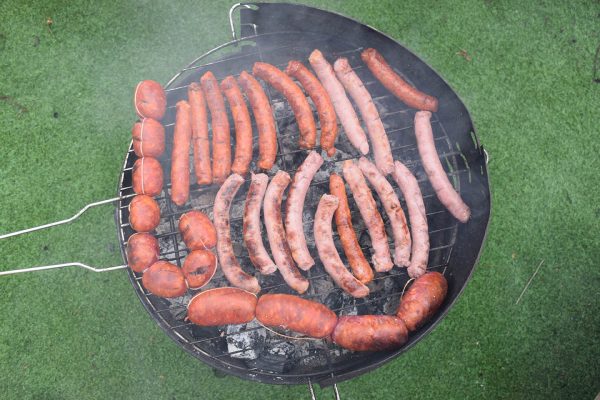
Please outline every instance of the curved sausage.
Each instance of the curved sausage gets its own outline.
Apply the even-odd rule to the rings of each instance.
[[[394,260],[396,265],[409,267],[411,248],[411,239],[405,215],[398,198],[394,190],[388,181],[380,172],[375,165],[362,156],[359,160],[359,168],[375,190],[388,215],[394,237]]]
[[[373,280],[374,274],[360,247],[351,220],[351,214],[347,198],[344,182],[339,175],[332,173],[330,176],[330,193],[338,198],[338,206],[335,212],[335,218],[336,226],[344,252],[348,261],[353,274],[361,282],[365,284]]]
[[[157,261],[145,271],[142,277],[142,283],[144,287],[154,295],[165,298],[170,298],[179,297],[186,293],[187,287],[184,276],[181,270],[175,265],[165,261]]]
[[[337,317],[335,313],[325,306],[317,302],[307,300],[297,296],[284,294],[265,294],[259,298],[256,308],[256,317],[259,322],[267,326],[287,329],[304,334],[311,337],[318,338],[326,337],[331,334],[337,322]]]
[[[314,261],[309,252],[306,242],[303,226],[303,213],[305,198],[310,184],[316,173],[323,163],[323,158],[316,151],[311,151],[297,170],[294,176],[286,201],[286,212],[285,223],[286,235],[293,259],[295,260],[299,268],[303,270],[308,270],[314,265]]]
[[[326,271],[332,278],[337,285],[352,296],[356,298],[366,297],[369,293],[369,288],[359,281],[348,271],[340,258],[335,246],[333,239],[333,234],[331,225],[334,213],[338,206],[338,200],[335,196],[324,194],[321,198],[317,208],[314,220],[314,231],[315,241],[320,258]]]
[[[142,272],[156,262],[160,256],[160,252],[158,240],[152,235],[148,233],[136,233],[129,237],[126,250],[128,265],[135,272]]]
[[[162,192],[163,182],[163,171],[160,163],[155,158],[149,157],[143,157],[135,161],[132,171],[132,185],[133,189],[136,194],[145,194],[151,196],[157,196]]]
[[[373,74],[382,84],[385,88],[410,107],[422,110],[426,110],[436,112],[438,108],[438,101],[435,97],[427,95],[415,88],[405,81],[397,74],[394,71],[385,60],[382,55],[372,48],[368,48],[361,53],[361,58]]]
[[[271,64],[260,62],[255,62],[252,71],[253,75],[264,80],[285,96],[293,111],[297,121],[300,133],[299,143],[299,147],[305,149],[310,149],[315,147],[316,141],[316,126],[311,107],[299,86],[294,83],[292,79],[283,72]]]
[[[230,283],[235,286],[254,293],[258,293],[261,289],[257,279],[243,271],[234,253],[230,235],[230,207],[235,195],[242,184],[244,180],[239,174],[231,174],[222,185],[215,198],[213,210],[215,227],[217,232],[217,252],[220,264],[225,276]]]
[[[311,73],[301,62],[293,60],[288,63],[285,73],[299,81],[309,95],[316,107],[319,117],[321,133],[320,142],[321,146],[326,152],[329,157],[333,156],[336,151],[334,146],[338,131],[337,119],[333,104],[327,92],[316,76]]]
[[[260,217],[264,195],[268,184],[268,176],[265,174],[251,174],[251,183],[247,195],[245,205],[243,221],[243,237],[244,243],[248,251],[251,262],[262,274],[271,274],[278,269],[267,252],[262,239],[261,226],[261,221]]]
[[[165,131],[163,125],[159,122],[151,118],[144,118],[140,121],[135,123],[132,129],[133,146],[135,154],[139,157],[147,156],[156,158],[162,155],[165,149]]]
[[[465,224],[470,217],[471,212],[468,206],[464,202],[459,194],[455,191],[446,174],[440,161],[435,145],[430,120],[431,116],[431,112],[427,111],[420,111],[416,113],[414,123],[418,149],[423,165],[425,171],[437,196],[440,201],[456,219]]]
[[[247,323],[254,319],[257,300],[256,295],[238,288],[228,287],[222,287],[208,290],[200,293],[193,297],[190,301],[187,308],[187,314],[190,321],[196,325],[205,326],[216,326]]]
[[[443,302],[447,293],[448,285],[445,277],[440,272],[429,272],[417,278],[401,298],[400,304],[397,312],[397,316],[404,321],[409,331],[414,331],[426,322],[430,318],[434,315]]]
[[[408,331],[403,321],[399,318],[393,316],[381,315],[361,315],[357,316],[341,316],[332,334],[333,341],[340,346],[353,351],[379,351],[395,349],[401,347],[408,339]]]
[[[206,101],[200,84],[196,82],[192,82],[188,88],[188,101],[191,107],[192,135],[194,154],[194,167],[196,179],[198,185],[207,185],[212,183],[212,174],[210,154],[210,149],[208,131],[208,119],[206,107]]]
[[[343,86],[338,80],[331,66],[317,48],[310,54],[309,61],[313,69],[329,95],[334,107],[336,113],[344,129],[345,133],[352,145],[365,156],[369,151],[369,146],[365,132],[362,128],[355,111],[347,96]]]
[[[171,161],[171,199],[176,205],[181,206],[185,204],[189,198],[190,173],[189,166],[189,153],[191,142],[191,114],[190,107],[187,101],[182,100],[177,103],[176,119],[174,131]]]
[[[181,233],[184,242],[189,250],[201,250],[212,249],[217,244],[217,237],[216,230],[213,224],[210,220],[208,216],[200,211],[192,210],[182,215],[179,220],[178,224],[178,228]]]
[[[393,168],[393,157],[391,151],[391,147],[385,129],[381,120],[377,109],[368,91],[365,87],[363,83],[350,66],[346,58],[339,58],[334,64],[334,69],[338,78],[352,98],[358,107],[370,138],[376,164],[380,171],[385,175],[391,174]]]
[[[249,112],[238,84],[233,76],[227,76],[221,83],[221,89],[225,95],[230,106],[231,112],[233,117],[236,134],[235,156],[231,169],[232,172],[243,176],[247,174],[252,158],[253,147],[251,122]]]
[[[376,271],[381,272],[389,271],[393,267],[386,233],[383,221],[371,192],[360,170],[352,160],[346,160],[343,165],[343,175],[351,190],[360,213],[368,230],[371,239],[371,243],[374,253],[372,257],[373,264]]]
[[[165,114],[166,108],[166,95],[164,90],[158,82],[151,80],[145,80],[138,83],[135,90],[134,97],[134,104],[137,115],[141,118],[152,118],[156,120],[161,120]]]
[[[182,267],[182,271],[189,287],[193,289],[197,289],[203,287],[211,280],[215,273],[217,268],[217,260],[215,255],[211,251],[205,250],[194,250],[187,255]]]
[[[289,246],[286,237],[281,214],[281,205],[283,194],[290,182],[290,177],[288,173],[280,169],[272,179],[265,193],[263,208],[264,212],[264,220],[271,249],[272,254],[277,267],[286,283],[293,289],[299,293],[303,293],[308,289],[309,283],[307,279],[303,277],[299,270],[294,264]]]
[[[132,229],[138,232],[149,232],[155,229],[160,224],[160,209],[158,204],[152,197],[145,195],[135,195],[128,206],[129,214],[129,221]]]
[[[425,273],[428,264],[429,248],[429,242],[428,225],[423,197],[417,181],[413,174],[399,161],[395,161],[395,169],[392,175],[402,192],[407,205],[411,228],[412,240],[412,250],[408,273],[411,278],[416,278]]]

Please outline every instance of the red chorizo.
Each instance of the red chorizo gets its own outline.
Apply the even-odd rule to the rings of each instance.
[[[239,324],[250,322],[254,319],[257,300],[256,295],[238,288],[228,287],[222,287],[208,290],[200,293],[193,297],[188,305],[187,312],[188,317],[191,322],[197,325],[204,326],[217,326]]]
[[[135,123],[132,129],[133,148],[135,153],[138,157],[152,157],[157,158],[162,155],[165,149],[165,131],[163,125],[159,122],[151,118],[143,118],[142,120]]]
[[[158,240],[152,235],[148,233],[136,233],[129,237],[126,250],[128,265],[135,272],[142,272],[156,262],[159,258],[160,252]]]
[[[138,232],[149,232],[155,229],[160,222],[160,209],[158,204],[152,197],[145,195],[136,195],[131,201],[128,207],[129,211],[129,221],[132,229]]]
[[[162,192],[163,182],[163,171],[160,162],[151,157],[143,157],[135,161],[132,171],[132,183],[133,189],[136,194],[145,194],[151,196],[157,196]]]
[[[233,76],[227,76],[221,83],[221,88],[226,97],[230,107],[234,122],[236,134],[235,155],[233,163],[231,167],[232,172],[243,176],[247,174],[252,158],[253,149],[252,130],[250,115],[239,86]]]
[[[211,252],[207,250],[194,250],[186,256],[182,269],[184,275],[189,287],[193,289],[197,289],[203,287],[211,280],[215,273],[217,268],[217,260],[215,255]]]
[[[208,119],[206,107],[206,101],[200,84],[196,82],[192,82],[188,88],[188,99],[191,109],[192,138],[194,153],[194,167],[196,178],[198,185],[207,185],[212,183],[212,172],[210,154],[210,148],[208,132]]]
[[[182,215],[179,220],[178,227],[184,242],[189,250],[206,250],[215,247],[217,240],[217,236],[215,227],[206,214],[196,210],[192,210]]]
[[[381,315],[360,315],[358,316],[341,316],[332,334],[333,341],[340,346],[353,351],[381,351],[395,349],[401,347],[408,339],[408,331],[403,321],[399,318],[393,316]]]
[[[179,297],[186,293],[187,288],[184,276],[181,270],[177,266],[166,261],[158,261],[145,271],[142,277],[142,283],[145,288],[153,294],[160,297],[167,298]]]
[[[138,83],[135,90],[134,97],[134,104],[137,115],[141,118],[152,118],[156,120],[161,120],[165,114],[166,108],[166,95],[164,90],[158,82],[151,80],[145,80]]]
[[[190,173],[189,164],[189,153],[192,133],[191,126],[191,112],[190,107],[187,101],[181,100],[176,105],[176,119],[173,138],[173,143],[171,161],[171,199],[176,205],[181,206],[185,204],[189,198]]]
[[[404,321],[409,331],[413,331],[421,326],[434,315],[443,302],[447,293],[448,286],[446,278],[440,272],[429,272],[416,279],[402,297],[400,303],[397,313],[397,316]]]

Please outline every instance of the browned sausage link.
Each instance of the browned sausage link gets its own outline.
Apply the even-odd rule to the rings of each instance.
[[[152,157],[143,157],[135,161],[132,171],[132,185],[133,189],[136,194],[145,194],[151,196],[157,196],[162,192],[163,182],[163,171],[160,162]]]
[[[253,67],[253,74],[267,82],[284,95],[289,103],[295,115],[298,125],[300,133],[299,144],[300,148],[309,149],[314,148],[316,143],[316,126],[311,108],[301,89],[296,85],[290,77],[274,66],[263,62],[256,62]]]
[[[338,198],[339,203],[335,213],[336,226],[344,252],[348,261],[353,274],[360,281],[365,284],[369,282],[373,279],[374,275],[373,271],[365,257],[359,244],[352,224],[350,211],[343,179],[334,173],[330,175],[330,193]]]
[[[230,235],[230,218],[229,214],[231,204],[238,190],[245,180],[238,174],[233,174],[228,177],[219,190],[215,198],[213,210],[215,227],[217,232],[217,253],[221,267],[225,276],[230,283],[235,286],[254,293],[258,293],[261,289],[257,279],[243,271],[234,253]]]
[[[368,48],[362,52],[361,57],[369,69],[378,80],[394,95],[410,107],[420,110],[426,110],[436,112],[438,108],[438,102],[437,98],[428,95],[415,88],[403,79],[393,70],[380,53],[376,50],[372,48]]]
[[[194,166],[196,178],[198,185],[207,185],[212,183],[212,172],[210,154],[210,148],[208,132],[208,119],[206,107],[206,102],[200,83],[192,82],[188,89],[188,100],[191,107],[192,127],[192,134],[194,154]]]
[[[286,234],[282,220],[281,205],[283,194],[290,182],[290,177],[288,173],[280,169],[273,178],[266,191],[263,205],[264,213],[264,220],[271,249],[274,260],[283,278],[290,287],[299,293],[303,293],[308,289],[309,283],[307,279],[303,277],[299,270],[294,264],[289,246],[286,238]]]
[[[213,176],[213,183],[223,183],[229,175],[231,171],[231,156],[230,133],[230,127],[222,94],[217,81],[213,74],[209,71],[201,77],[201,84],[204,91],[211,116],[212,142]]]
[[[189,151],[191,143],[191,116],[190,107],[187,102],[182,100],[177,103],[176,121],[175,123],[171,161],[171,199],[176,205],[181,206],[185,204],[189,198],[190,173],[189,166]]]
[[[313,301],[307,300],[297,296],[284,294],[265,294],[259,298],[256,308],[256,317],[259,322],[270,327],[277,327],[304,334],[311,337],[318,338],[326,337],[331,334],[337,322],[337,317],[335,313],[322,304]]]
[[[203,287],[211,280],[215,273],[217,268],[217,263],[216,256],[211,251],[205,250],[194,250],[186,256],[182,269],[187,283],[190,288],[195,289]]]
[[[448,285],[444,276],[438,272],[429,272],[416,279],[407,291],[403,295],[397,312],[397,316],[404,321],[409,331],[413,331],[420,327],[430,318],[434,315],[443,302],[447,293]]]
[[[247,323],[254,319],[257,300],[256,295],[238,288],[228,287],[222,287],[208,290],[200,293],[193,297],[189,303],[187,309],[187,314],[190,321],[196,325],[205,326],[217,326]]]
[[[142,277],[142,283],[145,288],[153,294],[160,297],[167,298],[179,297],[186,293],[187,287],[184,276],[180,268],[166,261],[158,261],[145,271]]]
[[[285,72],[299,81],[315,104],[319,117],[321,133],[320,142],[321,146],[326,152],[329,157],[333,156],[336,151],[334,146],[338,131],[337,119],[333,104],[327,92],[317,77],[310,72],[301,62],[293,60],[288,63]]]
[[[129,221],[132,229],[138,232],[149,232],[155,229],[160,224],[160,209],[158,204],[152,197],[145,195],[136,195],[131,201],[128,207],[129,211]]]
[[[179,220],[178,228],[181,233],[182,238],[189,250],[204,250],[213,248],[216,245],[217,239],[216,231],[214,226],[206,214],[200,211],[192,210],[182,215]]]
[[[321,260],[327,273],[331,276],[335,283],[352,296],[356,298],[366,297],[369,293],[369,288],[359,281],[348,271],[340,258],[335,246],[333,239],[333,234],[331,225],[334,213],[338,206],[338,200],[335,196],[324,194],[321,198],[314,219],[314,231],[315,241],[318,251]]]
[[[139,157],[153,157],[157,158],[163,154],[165,147],[165,131],[163,125],[159,122],[151,118],[144,118],[140,121],[135,123],[132,129],[133,146],[135,154]]]
[[[237,80],[244,91],[250,103],[255,119],[258,131],[259,151],[259,158],[257,164],[258,168],[268,171],[272,168],[275,162],[277,154],[277,138],[275,122],[272,109],[268,98],[259,82],[251,75],[243,70]]]
[[[401,347],[408,339],[408,331],[403,321],[397,317],[384,315],[360,315],[358,316],[344,316],[340,317],[332,336],[333,341],[340,346],[353,351],[380,351],[394,349]]]
[[[136,233],[128,238],[126,251],[127,255],[128,266],[135,272],[142,272],[156,262],[160,256],[160,252],[158,240],[151,234],[147,233]]]
[[[138,83],[135,90],[134,97],[134,104],[137,115],[141,118],[152,118],[156,120],[161,120],[165,114],[166,108],[166,95],[164,90],[158,82],[151,80],[146,80]]]
[[[250,115],[238,84],[233,76],[227,76],[221,83],[221,88],[225,95],[230,106],[231,112],[233,117],[236,134],[236,140],[235,155],[233,163],[231,167],[232,172],[243,176],[247,174],[252,157],[253,146],[252,139],[252,129]]]

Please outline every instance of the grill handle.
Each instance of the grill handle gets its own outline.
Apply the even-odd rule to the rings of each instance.
[[[255,9],[257,8],[257,6],[248,4],[240,3],[236,3],[230,8],[229,13],[229,20],[232,38],[235,41],[239,39],[236,31],[234,22],[233,18],[233,14],[238,8]],[[254,24],[240,24],[250,26],[253,28],[255,34],[257,34],[257,26]]]
[[[311,400],[316,400],[316,398],[311,380],[312,379],[308,378],[308,386],[311,397]],[[334,398],[335,400],[339,400],[341,399],[340,397],[338,388],[336,383],[334,383],[333,386],[334,394]]]

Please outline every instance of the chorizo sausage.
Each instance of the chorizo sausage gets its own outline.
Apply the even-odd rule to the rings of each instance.
[[[403,321],[399,318],[393,316],[381,315],[359,315],[357,316],[341,316],[332,334],[333,341],[340,346],[353,351],[379,351],[395,349],[401,347],[408,339],[408,331]]]
[[[144,156],[157,158],[162,155],[165,149],[165,131],[163,125],[159,122],[151,118],[143,118],[142,120],[135,123],[132,129],[133,148],[135,153],[138,157],[144,157]]]
[[[257,300],[256,295],[247,291],[241,289],[230,287],[224,287],[207,290],[200,293],[193,297],[188,304],[187,311],[188,318],[192,323],[202,326],[216,326],[247,323],[254,319]]]
[[[138,83],[135,90],[134,97],[134,104],[137,115],[141,118],[152,118],[156,120],[161,120],[165,114],[166,108],[166,95],[164,90],[158,82],[151,80],[145,80]]]
[[[230,106],[231,112],[233,117],[236,134],[235,155],[231,168],[232,172],[243,176],[247,174],[252,158],[253,146],[251,121],[249,112],[238,84],[233,76],[227,76],[221,83],[221,88]]]
[[[190,120],[191,116],[190,107],[187,101],[181,100],[176,105],[176,120],[174,129],[172,155],[171,158],[171,199],[176,205],[181,206],[185,204],[189,198],[190,173],[189,164],[189,154],[192,133]]]
[[[188,88],[188,99],[191,109],[192,138],[194,154],[194,167],[197,185],[207,185],[212,183],[212,174],[210,154],[210,149],[208,131],[208,119],[206,107],[206,101],[200,84],[196,82],[192,82]]]
[[[145,271],[142,277],[142,283],[144,287],[154,295],[165,298],[170,298],[179,297],[186,293],[187,288],[184,276],[181,270],[177,266],[166,261],[157,261]]]
[[[163,171],[160,163],[155,158],[149,157],[143,157],[135,161],[132,171],[132,183],[133,189],[136,194],[145,194],[151,196],[156,196],[161,193],[163,185]]]
[[[217,268],[217,260],[215,255],[211,251],[205,250],[194,250],[187,255],[182,266],[182,271],[189,287],[193,289],[197,289],[203,287],[211,280],[215,273]]]
[[[413,331],[420,327],[430,318],[434,315],[443,302],[447,293],[448,286],[446,278],[440,272],[429,272],[416,279],[402,297],[400,303],[397,313],[397,316],[404,321],[409,331]]]
[[[160,224],[160,209],[158,204],[152,197],[145,195],[135,195],[128,206],[129,214],[129,221],[132,229],[138,232],[149,232],[155,229]]]
[[[217,242],[217,236],[215,227],[206,214],[196,210],[192,210],[182,215],[179,220],[178,227],[184,242],[189,250],[205,250],[214,248]]]
[[[128,265],[135,272],[142,272],[156,262],[159,258],[160,252],[158,240],[152,235],[148,233],[136,233],[129,237],[126,250]]]

